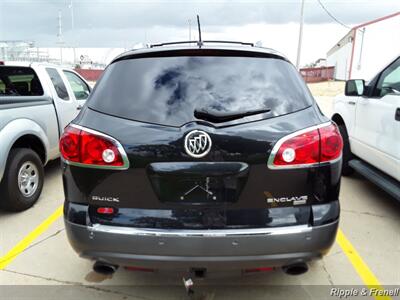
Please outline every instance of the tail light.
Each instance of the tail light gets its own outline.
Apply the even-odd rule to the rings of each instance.
[[[155,272],[155,269],[142,267],[132,266],[125,266],[125,269],[131,271],[149,272]]]
[[[312,127],[289,135],[279,140],[274,147],[268,161],[269,168],[291,168],[313,166],[319,164],[319,163],[330,162],[340,159],[343,146],[343,141],[337,126],[333,123],[326,123],[321,125]]]
[[[120,169],[127,169],[129,166],[129,162],[126,154],[121,144],[113,138],[102,133],[75,125],[68,125],[65,129],[59,144],[62,157],[67,164],[97,168]]]

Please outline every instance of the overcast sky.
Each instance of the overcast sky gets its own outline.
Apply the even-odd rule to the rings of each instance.
[[[33,40],[36,46],[45,47],[55,47],[57,42],[58,10],[62,13],[63,38],[66,46],[85,47],[124,47],[129,48],[140,42],[153,43],[162,41],[185,40],[189,39],[189,19],[192,25],[192,39],[197,36],[195,25],[195,15],[199,14],[201,18],[203,39],[216,39],[249,41],[253,42],[262,41],[264,46],[272,47],[284,53],[294,62],[296,55],[301,0],[227,1],[220,0],[210,1],[181,1],[87,0],[71,0],[58,0],[0,0],[0,40]],[[335,22],[323,9],[317,0],[307,0],[305,4],[303,49],[301,62],[304,64],[325,56],[327,52],[349,29]],[[400,0],[320,0],[329,12],[339,20],[350,27],[377,18],[400,11]]]

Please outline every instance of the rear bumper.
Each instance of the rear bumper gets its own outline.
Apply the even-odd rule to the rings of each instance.
[[[305,262],[322,256],[328,251],[334,242],[338,226],[338,221],[319,226],[310,226],[306,225],[271,228],[235,230],[164,230],[142,229],[101,225],[87,226],[76,224],[65,219],[66,231],[70,242],[75,251],[82,257],[125,266],[134,266],[161,269],[203,268],[221,270],[241,269],[264,266],[278,267],[298,262]]]

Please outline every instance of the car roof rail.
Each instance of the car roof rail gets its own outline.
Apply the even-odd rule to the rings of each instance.
[[[212,40],[206,40],[199,42],[201,41],[192,40],[194,41],[185,41],[169,42],[154,44],[150,44],[149,46],[150,48],[166,46],[170,45],[189,44],[197,44],[200,48],[203,44],[207,43],[211,43],[228,44],[236,44],[245,45],[249,46],[254,47],[254,43],[247,42],[233,41]]]

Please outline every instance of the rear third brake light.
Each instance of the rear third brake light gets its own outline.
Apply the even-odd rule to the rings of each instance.
[[[269,168],[291,168],[312,166],[321,163],[334,161],[340,158],[342,153],[343,143],[340,133],[337,127],[334,123],[326,123],[319,126],[314,126],[289,135],[279,140],[274,147],[268,161]]]
[[[122,169],[126,169],[130,166],[125,152],[120,143],[113,138],[96,131],[75,125],[71,125],[66,127],[60,141],[60,151],[63,158],[68,164],[98,168]]]

